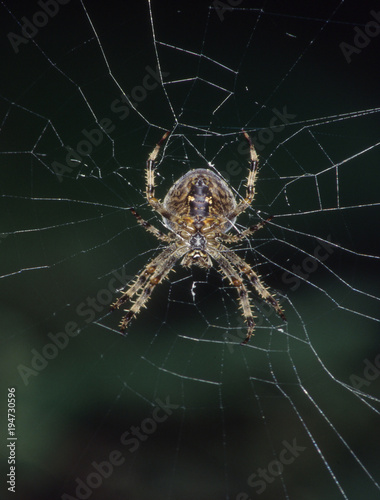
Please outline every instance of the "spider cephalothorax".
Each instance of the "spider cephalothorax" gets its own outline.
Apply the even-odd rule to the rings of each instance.
[[[148,158],[146,170],[146,196],[151,207],[161,215],[165,225],[170,232],[165,234],[144,220],[132,208],[132,212],[143,227],[167,244],[160,254],[152,259],[131,285],[110,308],[117,309],[126,301],[135,297],[137,298],[120,323],[120,330],[124,332],[133,317],[144,307],[154,287],[166,277],[176,262],[180,259],[183,266],[196,265],[207,268],[212,266],[214,261],[218,264],[222,273],[237,289],[241,306],[247,325],[247,336],[243,343],[247,343],[253,332],[255,325],[247,288],[241,276],[245,276],[261,297],[273,306],[278,315],[285,321],[284,313],[276,300],[261,282],[259,277],[247,263],[225,245],[231,243],[238,243],[264,226],[272,217],[238,234],[227,234],[234,224],[237,216],[248,208],[254,198],[258,159],[255,149],[247,133],[242,132],[250,145],[250,167],[248,176],[246,198],[237,203],[232,191],[224,180],[211,170],[199,168],[188,172],[175,182],[168,192],[162,203],[155,198],[154,172],[156,159],[162,144],[168,136],[167,131]]]

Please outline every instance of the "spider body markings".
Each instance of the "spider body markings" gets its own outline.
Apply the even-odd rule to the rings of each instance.
[[[243,280],[243,275],[262,298],[268,302],[282,319],[286,320],[283,310],[275,298],[267,289],[251,266],[234,252],[228,249],[227,244],[238,243],[266,225],[272,218],[272,216],[238,234],[228,234],[239,214],[245,211],[254,200],[258,163],[258,157],[247,132],[242,132],[250,146],[250,164],[245,198],[237,202],[231,190],[225,181],[213,171],[201,168],[189,171],[174,183],[161,203],[155,196],[154,174],[158,155],[162,144],[170,133],[166,132],[149,156],[146,165],[146,198],[151,207],[160,214],[166,227],[171,231],[167,235],[147,222],[133,209],[130,210],[141,226],[167,244],[159,255],[151,260],[136,279],[111,307],[113,311],[129,300],[134,302],[120,322],[120,331],[124,332],[132,320],[146,304],[153,290],[168,274],[177,261],[182,258],[181,264],[186,267],[194,265],[205,268],[211,268],[214,261],[218,264],[223,275],[237,290],[241,309],[247,325],[247,335],[242,344],[246,344],[253,333],[255,324],[247,288]]]

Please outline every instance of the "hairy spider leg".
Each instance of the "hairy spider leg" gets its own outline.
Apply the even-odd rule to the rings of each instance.
[[[134,295],[144,286],[148,279],[152,277],[156,270],[160,262],[167,260],[177,247],[174,243],[163,250],[145,266],[138,276],[136,277],[134,281],[128,288],[111,306],[111,310],[117,309],[128,300],[133,298]]]
[[[174,241],[175,237],[175,236],[170,234],[168,235],[164,233],[148,222],[143,219],[136,211],[134,208],[130,208],[131,213],[136,217],[138,223],[147,231],[151,233],[158,239],[162,241],[170,243]]]
[[[160,150],[162,143],[165,141],[169,134],[169,132],[165,132],[165,133],[149,156],[146,165],[146,197],[148,202],[152,207],[156,211],[162,216],[167,219],[172,220],[171,214],[164,208],[162,204],[159,200],[155,198],[155,176],[156,160]]]
[[[224,247],[222,251],[224,256],[241,272],[245,274],[252,285],[260,296],[268,303],[273,307],[275,311],[282,320],[286,321],[285,315],[279,303],[263,284],[260,280],[259,276],[253,270],[248,263],[247,263],[234,252]]]
[[[251,226],[245,230],[240,233],[236,235],[222,233],[217,235],[217,237],[223,239],[224,243],[228,244],[233,243],[237,243],[251,235],[265,226],[269,222],[275,217],[271,216],[266,219],[255,225]]]
[[[127,310],[119,325],[120,332],[124,332],[133,318],[138,314],[142,307],[146,307],[146,303],[150,297],[153,290],[168,274],[171,270],[176,262],[186,253],[187,249],[183,246],[179,247],[173,244],[162,251],[157,257],[150,261],[134,282],[128,289],[111,307],[112,310],[119,308],[123,303],[137,295],[137,296],[131,308]]]
[[[146,163],[146,197],[148,202],[154,210],[160,214],[164,218],[181,226],[185,225],[186,221],[183,220],[183,218],[176,216],[164,208],[162,204],[155,196],[155,176],[156,160],[163,142],[168,138],[169,132],[167,131],[156,145],[154,149],[151,154],[150,154]]]
[[[255,196],[255,186],[257,178],[258,168],[259,159],[253,144],[248,134],[243,130],[243,134],[247,141],[248,141],[250,154],[250,163],[246,189],[246,197],[229,213],[225,215],[228,220],[233,220],[250,206]]]
[[[240,307],[242,310],[243,315],[247,324],[247,335],[245,339],[241,344],[247,344],[253,333],[255,325],[254,321],[254,317],[252,313],[252,307],[250,303],[248,291],[242,280],[232,264],[221,252],[213,249],[209,249],[208,252],[217,263],[225,276],[229,281],[237,290],[240,303]]]

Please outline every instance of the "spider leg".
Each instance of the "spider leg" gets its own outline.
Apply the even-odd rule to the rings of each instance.
[[[251,226],[237,235],[228,234],[224,233],[218,234],[217,237],[221,239],[226,243],[237,243],[253,234],[257,231],[262,228],[269,222],[273,219],[274,216],[271,216],[266,219],[255,225]]]
[[[168,235],[164,233],[148,222],[143,219],[136,211],[134,208],[130,208],[131,213],[136,217],[138,223],[144,227],[147,231],[153,234],[158,239],[165,242],[169,243],[174,242],[172,241],[176,238],[172,235]]]
[[[240,214],[245,211],[252,202],[254,198],[255,194],[255,187],[257,176],[259,159],[253,144],[248,134],[243,130],[243,134],[249,145],[250,157],[250,161],[249,172],[247,180],[246,192],[246,196],[230,213],[226,214],[226,219],[233,220]]]
[[[286,318],[282,308],[278,302],[261,281],[259,277],[251,267],[233,251],[226,249],[222,252],[228,260],[241,272],[245,274],[252,285],[260,296],[268,303],[273,307],[275,311],[282,320],[286,322]]]
[[[169,132],[167,131],[159,141],[152,152],[149,156],[146,165],[146,197],[148,202],[154,210],[158,212],[162,217],[170,221],[181,225],[185,224],[181,217],[176,216],[167,210],[165,208],[161,202],[155,197],[155,177],[154,173],[156,166],[156,160],[163,142],[168,138]]]
[[[165,141],[169,134],[168,130],[160,140],[157,144],[154,149],[149,156],[146,165],[146,197],[148,202],[154,210],[158,212],[162,216],[166,218],[171,220],[171,214],[167,211],[159,200],[155,196],[155,177],[154,173],[156,165],[156,160],[163,142]]]
[[[230,283],[236,287],[238,293],[240,304],[247,326],[247,335],[245,339],[241,344],[242,345],[247,344],[253,333],[255,325],[252,313],[252,308],[250,303],[248,291],[242,280],[232,264],[226,257],[218,251],[209,248],[209,253],[218,264],[226,278],[230,281]]]
[[[111,310],[118,309],[123,303],[137,295],[136,299],[132,306],[123,317],[119,325],[120,331],[124,332],[133,318],[138,314],[142,307],[146,307],[146,303],[156,285],[160,283],[168,274],[176,262],[188,250],[183,247],[179,248],[173,244],[162,251],[157,257],[150,261],[134,282],[129,287],[115,303],[111,305]]]
[[[121,296],[111,306],[111,310],[117,309],[125,302],[133,297],[152,275],[155,271],[160,261],[165,260],[172,254],[175,249],[175,245],[174,244],[164,249],[157,257],[156,257],[149,262],[135,280]]]
[[[162,203],[155,197],[155,177],[154,173],[156,166],[156,160],[163,142],[168,138],[169,132],[167,131],[156,145],[154,149],[148,158],[146,165],[146,197],[148,202],[154,210],[160,214],[163,218],[168,220],[181,226],[187,225],[183,217],[179,217],[170,212],[171,211],[166,210]]]

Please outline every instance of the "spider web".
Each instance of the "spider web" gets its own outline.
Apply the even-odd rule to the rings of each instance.
[[[86,1],[15,3],[5,0],[1,4],[3,66],[8,76],[1,81],[1,124],[0,137],[2,221],[0,234],[3,335],[1,359],[3,388],[16,387],[17,470],[16,489],[19,498],[148,498],[183,499],[316,498],[342,499],[380,498],[378,447],[380,358],[379,353],[379,303],[377,239],[379,134],[377,5],[357,6],[343,0],[320,5],[302,2],[175,2],[107,2],[107,6]],[[108,312],[120,291],[163,247],[135,221],[128,208],[133,207],[158,229],[164,229],[161,219],[148,208],[145,198],[144,171],[146,158],[167,129],[172,132],[158,159],[156,194],[161,200],[175,180],[192,168],[206,167],[224,176],[239,200],[244,195],[249,154],[241,130],[249,132],[261,160],[254,204],[236,221],[235,234],[273,214],[273,221],[233,250],[251,264],[284,307],[286,324],[252,292],[257,328],[247,347],[238,345],[247,334],[235,291],[217,271],[176,266],[129,328],[127,337],[117,331],[122,312]]]

